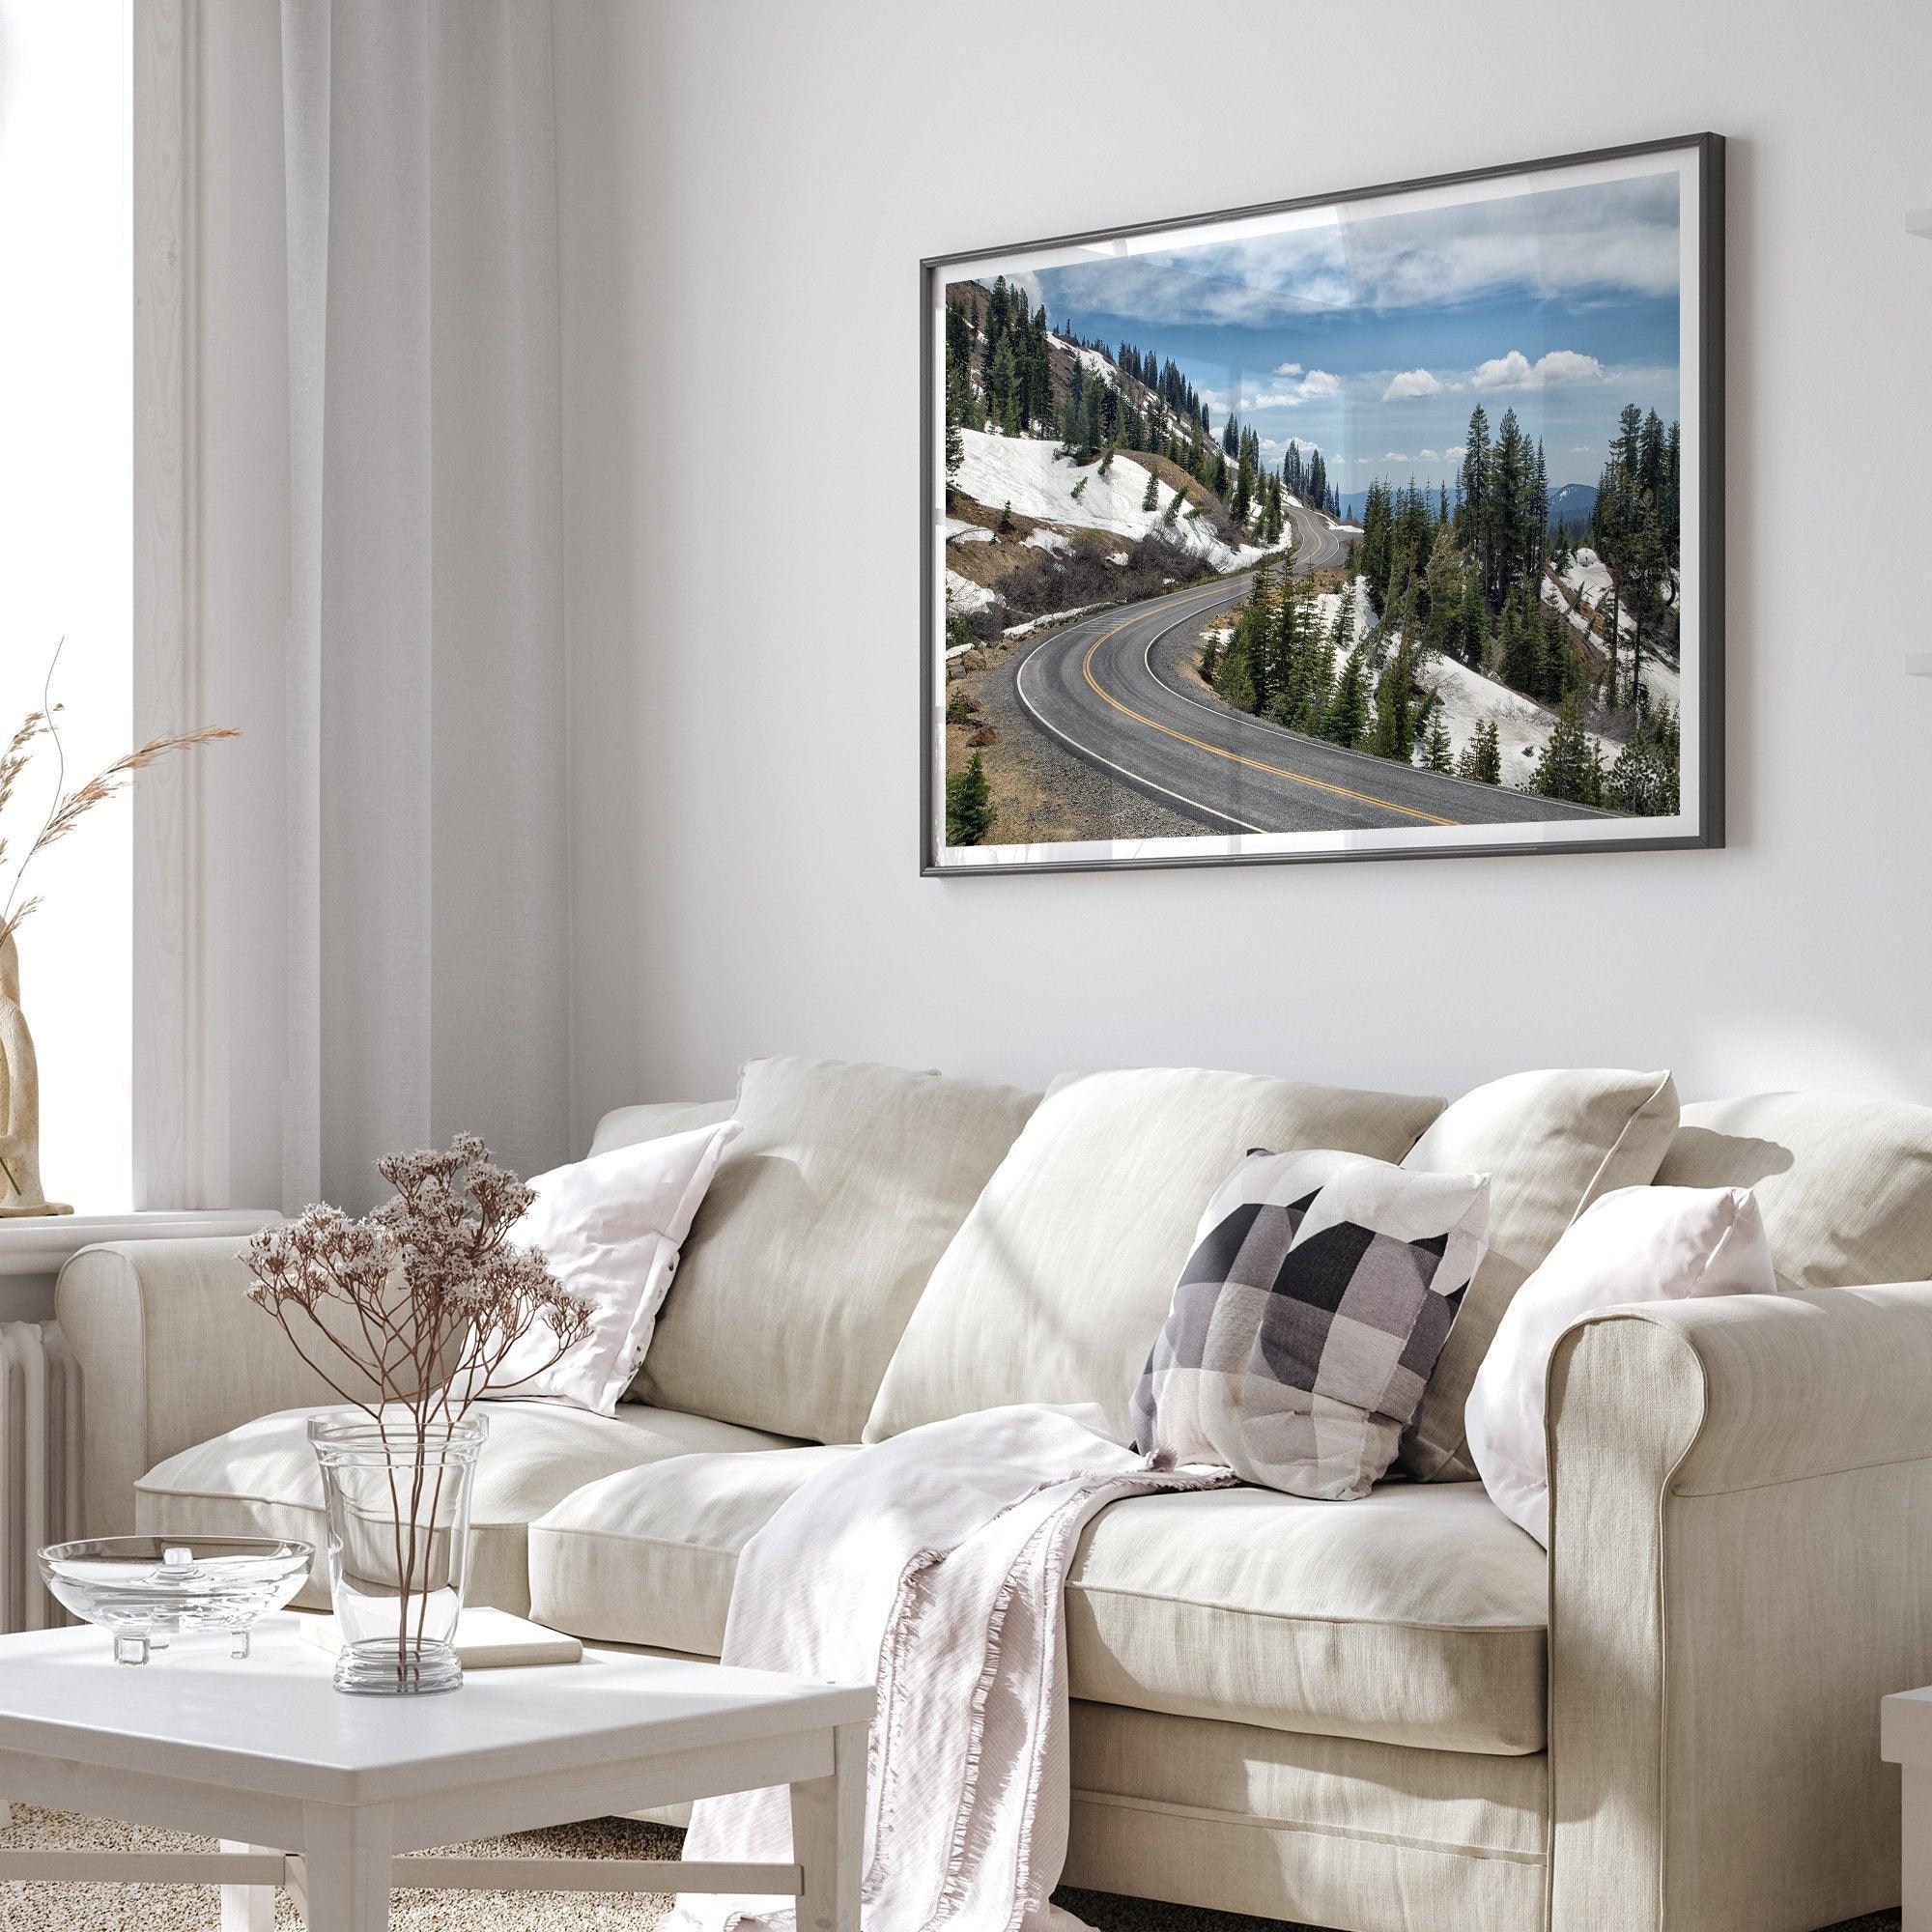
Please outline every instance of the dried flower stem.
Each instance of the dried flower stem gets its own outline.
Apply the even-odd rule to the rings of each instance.
[[[72,832],[90,810],[113,798],[136,774],[170,753],[239,734],[233,727],[219,726],[150,739],[71,790],[68,789],[66,754],[58,722],[63,707],[52,699],[52,685],[67,639],[60,639],[48,665],[41,707],[27,715],[0,753],[0,814],[4,812],[31,760],[36,742],[44,736],[51,744],[55,762],[55,782],[47,812],[34,839],[14,867],[0,912],[0,947],[41,903],[39,897],[20,898],[21,886],[30,866],[42,852]],[[0,863],[5,861],[8,841],[0,836]]]
[[[294,1221],[257,1233],[243,1257],[254,1278],[249,1297],[277,1319],[298,1355],[338,1397],[370,1417],[386,1443],[394,1427],[411,1457],[407,1500],[391,1464],[389,1479],[399,1605],[397,1677],[403,1682],[419,1660],[430,1595],[434,1535],[442,1493],[443,1458],[439,1454],[426,1528],[421,1515],[432,1437],[443,1442],[523,1337],[540,1325],[550,1329],[556,1360],[586,1332],[589,1307],[556,1281],[541,1253],[507,1239],[535,1196],[516,1176],[494,1164],[480,1138],[459,1134],[449,1149],[390,1155],[377,1165],[395,1195],[367,1217],[354,1220],[331,1207],[312,1206]],[[310,1350],[316,1335],[340,1358],[330,1371]],[[365,1382],[374,1396],[354,1392]]]

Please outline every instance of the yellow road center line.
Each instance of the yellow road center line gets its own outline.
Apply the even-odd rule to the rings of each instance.
[[[1368,793],[1320,780],[1243,755],[1184,733],[1142,714],[1108,693],[1094,675],[1093,661],[1100,648],[1137,620],[1132,618],[1098,637],[1083,658],[1083,674],[1086,682],[1103,701],[1137,723],[1179,741],[1236,764],[1437,826],[1454,827],[1462,822],[1421,811]]]

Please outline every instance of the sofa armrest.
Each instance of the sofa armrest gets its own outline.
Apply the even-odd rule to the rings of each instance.
[[[159,1461],[246,1421],[281,1409],[340,1400],[300,1358],[275,1320],[244,1299],[250,1279],[237,1236],[102,1244],[80,1251],[62,1269],[56,1291],[56,1315],[81,1371],[83,1520],[90,1536],[131,1532],[135,1483]],[[359,1378],[343,1385],[361,1393],[368,1384]]]
[[[1932,1283],[1764,1296],[1712,1297],[1605,1311],[1561,1337],[1549,1369],[1551,1932],[1664,1932],[1680,1926],[1801,1932],[1896,1903],[1899,1890],[1897,1773],[1878,1758],[1878,1703],[1885,1693],[1932,1680]]]

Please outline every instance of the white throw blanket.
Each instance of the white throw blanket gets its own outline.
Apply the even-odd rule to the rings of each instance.
[[[1062,1586],[1081,1528],[1106,1502],[1150,1490],[1213,1488],[1234,1480],[1224,1468],[1169,1468],[1108,1438],[1098,1408],[1015,1406],[929,1425],[842,1458],[807,1481],[746,1546],[738,1564],[724,1643],[724,1662],[832,1680],[878,1682],[879,1703],[871,1733],[862,1898],[865,1932],[1052,1932],[1081,1923],[1048,1902],[1065,1861],[1069,1816],[1066,1675]],[[689,1859],[789,1861],[791,1825],[786,1792],[773,1789],[697,1803],[684,1851]],[[789,1928],[794,1911],[773,1899],[684,1893],[678,1903],[685,1925],[722,1932],[747,1921]]]

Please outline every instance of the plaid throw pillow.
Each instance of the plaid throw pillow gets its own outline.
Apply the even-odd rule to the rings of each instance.
[[[1490,1179],[1485,1175],[1418,1173],[1347,1151],[1254,1152],[1224,1182],[1208,1207],[1133,1401],[1137,1445],[1182,1463],[1223,1463],[1245,1481],[1311,1498],[1361,1497],[1389,1467],[1486,1244]]]

